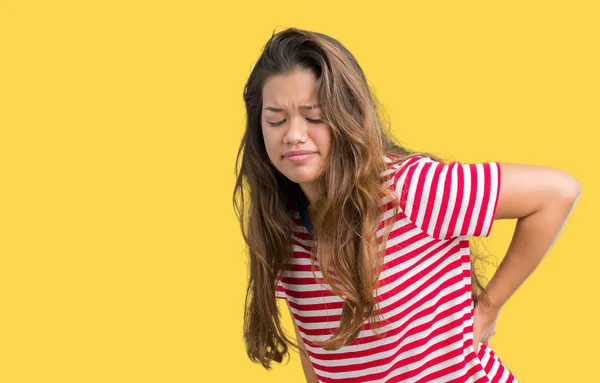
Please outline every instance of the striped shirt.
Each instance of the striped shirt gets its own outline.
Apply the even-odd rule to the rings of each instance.
[[[499,195],[501,175],[499,162],[471,164],[437,162],[426,156],[417,156],[389,167],[381,176],[386,186],[393,189],[400,202],[398,214],[394,218],[390,200],[381,199],[383,212],[378,238],[384,234],[384,222],[394,221],[386,246],[383,266],[378,288],[374,291],[386,325],[376,330],[382,337],[378,337],[365,322],[357,340],[332,352],[316,346],[311,342],[329,339],[333,331],[338,328],[344,300],[333,293],[324,283],[316,260],[316,280],[310,269],[311,247],[315,240],[296,208],[290,210],[295,223],[292,239],[292,257],[277,282],[276,296],[287,300],[316,374],[321,382],[518,382],[490,347],[480,342],[478,353],[473,346],[473,322],[474,308],[471,292],[471,268],[469,236],[487,237],[491,230]],[[396,158],[385,156],[387,164]]]

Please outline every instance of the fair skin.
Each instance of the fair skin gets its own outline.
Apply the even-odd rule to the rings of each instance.
[[[579,198],[582,190],[581,184],[569,174],[559,169],[532,165],[501,163],[501,185],[495,219],[518,219],[508,251],[486,288],[489,300],[482,300],[474,309],[473,347],[478,351],[480,342],[489,345],[489,339],[495,332],[495,325],[501,309],[539,264],[558,238]],[[276,168],[292,181],[299,183],[309,201],[314,201],[319,194],[312,182],[322,169],[331,146],[331,131],[327,124],[313,122],[322,117],[317,109],[300,108],[301,105],[312,105],[317,103],[315,77],[310,71],[295,71],[290,74],[275,76],[267,81],[263,89],[263,106],[278,110],[263,110],[262,129],[268,156]],[[283,156],[290,150],[308,150],[315,153],[303,162],[293,162]],[[308,382],[318,382],[310,361],[304,354],[300,353],[304,372]],[[300,348],[305,349],[296,323],[292,321]],[[271,126],[271,122],[283,122],[278,126]]]
[[[277,170],[292,181],[298,183],[306,196],[311,203],[315,201],[319,193],[313,182],[323,168],[331,147],[332,136],[330,127],[321,121],[323,117],[318,102],[317,86],[315,75],[310,71],[297,69],[284,75],[273,76],[266,81],[263,87],[262,131],[267,152],[269,158]],[[299,156],[286,157],[286,154],[302,150],[311,152],[305,160]]]

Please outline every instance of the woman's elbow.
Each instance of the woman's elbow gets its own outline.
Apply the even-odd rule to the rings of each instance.
[[[580,182],[576,178],[566,172],[564,176],[564,180],[558,187],[558,192],[559,198],[569,204],[575,204],[581,196],[582,190],[582,186]]]

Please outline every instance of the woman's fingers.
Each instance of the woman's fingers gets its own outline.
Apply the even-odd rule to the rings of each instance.
[[[489,345],[490,338],[494,335],[495,335],[495,330],[492,330],[490,334],[491,335],[484,336],[481,341],[487,345]]]
[[[476,318],[474,318],[474,322],[473,341],[473,346],[475,350],[476,354],[478,352],[479,344],[482,338],[482,333],[479,327],[479,320],[476,316]]]
[[[474,337],[473,342],[473,344],[476,354],[479,350],[479,344],[481,340],[480,341],[480,337]]]

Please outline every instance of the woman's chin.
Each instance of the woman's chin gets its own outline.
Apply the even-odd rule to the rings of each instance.
[[[309,183],[313,182],[316,178],[314,174],[301,174],[295,173],[291,174],[289,173],[285,176],[293,182],[300,184],[303,183]]]

